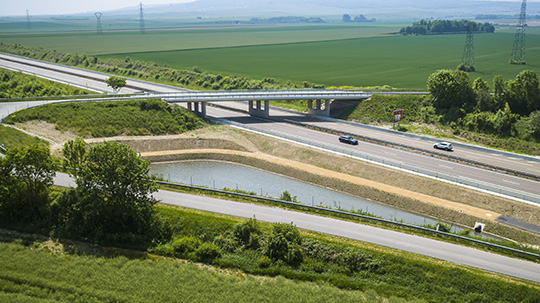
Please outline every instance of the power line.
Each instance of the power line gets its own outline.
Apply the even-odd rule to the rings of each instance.
[[[516,32],[512,52],[510,62],[510,64],[526,64],[525,59],[525,30],[527,25],[526,22],[526,0],[523,0],[521,7],[521,11],[518,24],[516,28]]]

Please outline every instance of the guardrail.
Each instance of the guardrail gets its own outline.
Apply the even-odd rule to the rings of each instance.
[[[363,215],[339,210],[324,208],[305,204],[286,201],[264,197],[221,190],[195,186],[162,181],[156,181],[158,184],[176,187],[186,188],[210,192],[231,195],[241,197],[254,199],[296,207],[301,207],[313,210],[347,216],[351,216],[356,218],[390,224],[396,226],[409,228],[420,231],[431,233],[437,235],[442,235],[454,238],[455,239],[463,240],[493,248],[497,248],[511,252],[520,254],[535,258],[540,259],[540,255],[533,253],[512,248],[479,240],[445,232],[439,231],[405,223],[388,220],[380,218]]]

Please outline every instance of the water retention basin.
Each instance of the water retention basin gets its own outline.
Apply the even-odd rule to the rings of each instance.
[[[278,198],[286,191],[300,203],[310,205],[330,207],[335,209],[363,211],[388,220],[399,221],[415,225],[436,224],[435,220],[364,199],[299,181],[271,173],[241,165],[223,162],[206,161],[188,161],[169,163],[155,163],[150,166],[151,173],[160,175],[169,181],[192,185],[218,189],[228,188],[252,192],[262,196]],[[454,227],[455,231],[460,230]]]

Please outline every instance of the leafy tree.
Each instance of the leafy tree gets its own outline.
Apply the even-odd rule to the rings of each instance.
[[[112,76],[107,79],[106,79],[105,83],[114,90],[115,94],[116,93],[122,88],[126,86],[126,79],[121,77],[113,76]]]
[[[493,77],[494,93],[494,101],[497,109],[504,109],[505,103],[506,103],[504,95],[505,91],[505,85],[502,76],[498,75],[497,75]]]
[[[26,148],[20,149],[14,148],[9,150],[4,158],[0,158],[0,218],[14,222],[30,222],[46,218],[49,204],[49,188],[53,182],[54,173],[49,148],[42,144],[35,144]]]
[[[469,77],[468,74],[462,71],[442,70],[432,74],[428,79],[427,87],[433,98],[434,107],[438,108],[447,109],[455,107],[458,108],[465,108],[474,104],[475,97],[472,86],[472,82]]]
[[[150,195],[157,190],[156,183],[148,178],[149,166],[147,161],[143,160],[131,149],[125,145],[109,142],[86,149],[82,141],[68,142],[64,150],[64,155],[67,163],[73,164],[77,170],[73,174],[77,185],[76,189],[64,193],[55,201],[55,205],[59,210],[60,214],[58,218],[62,227],[61,231],[80,236],[100,242],[114,241],[118,242],[141,243],[152,239],[152,234],[156,232],[157,224],[153,207],[157,201]]]
[[[539,81],[538,77],[535,72],[530,70],[525,70],[527,71],[523,71],[516,76],[516,81],[519,86],[519,90],[518,95],[526,107],[526,111],[519,114],[528,114],[536,110],[540,110],[540,92]]]
[[[344,14],[342,18],[343,22],[351,22],[351,16],[347,14]]]
[[[528,131],[532,137],[538,140],[540,140],[540,111],[535,111],[530,114],[529,124],[528,127]]]
[[[479,111],[486,111],[490,112],[495,109],[495,105],[492,97],[489,92],[489,87],[488,83],[480,78],[477,78],[473,83],[473,88],[475,95],[477,101],[476,106]]]

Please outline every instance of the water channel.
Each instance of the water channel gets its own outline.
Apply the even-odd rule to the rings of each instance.
[[[279,198],[284,191],[288,191],[292,197],[296,196],[297,202],[309,205],[331,207],[335,209],[354,210],[360,210],[388,220],[399,221],[415,225],[436,224],[435,220],[350,195],[334,191],[271,173],[241,165],[215,161],[185,161],[170,163],[157,163],[151,164],[150,170],[152,174],[157,174],[171,181],[191,185],[220,189],[226,188],[254,192],[258,195],[275,198]],[[453,227],[455,232],[460,228]]]

